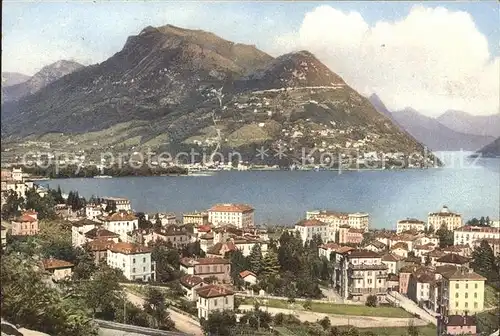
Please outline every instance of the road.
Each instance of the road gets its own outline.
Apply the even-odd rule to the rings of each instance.
[[[199,322],[187,316],[177,312],[171,309],[168,309],[172,320],[175,322],[176,329],[187,334],[197,336],[203,336],[203,332],[199,323]],[[137,306],[142,307],[145,301],[144,299],[126,290],[127,299],[132,303]]]
[[[394,291],[393,291],[388,294],[396,299],[400,303],[400,307],[409,312],[413,314],[419,314],[420,318],[432,324],[437,325],[437,319],[433,316],[418,306],[415,302],[399,293]]]
[[[351,325],[360,328],[383,327],[407,327],[412,321],[415,326],[424,326],[428,323],[418,318],[398,318],[380,317],[362,316],[338,315],[319,313],[308,311],[295,310],[267,307],[261,307],[261,309],[268,312],[273,315],[280,313],[287,314],[292,314],[302,321],[314,322],[327,316],[330,320],[333,326],[338,326]],[[250,305],[240,305],[240,310],[252,310],[255,308]]]

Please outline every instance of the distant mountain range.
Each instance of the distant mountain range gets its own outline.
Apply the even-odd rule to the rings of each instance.
[[[484,157],[500,157],[500,137],[496,139],[496,140],[480,149],[476,153],[480,154]]]
[[[478,134],[476,133],[481,133],[479,126],[468,126],[468,132],[458,130],[461,128],[465,128],[466,120],[470,120],[471,125],[481,125],[485,120],[489,119],[492,124],[497,121],[498,116],[473,116],[464,112],[454,111],[448,111],[438,118],[434,118],[426,116],[411,108],[407,108],[400,111],[391,112],[387,109],[378,96],[373,95],[368,99],[378,111],[392,119],[398,125],[430,149],[436,151],[452,151],[456,150],[475,151],[492,142],[495,138],[494,136]],[[495,133],[495,129],[491,129],[491,133]],[[497,128],[496,133],[500,133]],[[448,125],[443,124],[441,120]]]
[[[8,78],[5,82],[2,79],[2,103],[12,101],[16,101],[24,97],[35,93],[51,83],[79,69],[83,68],[83,65],[72,61],[61,60],[44,67],[41,70],[31,77],[15,73],[2,73],[2,78]],[[12,76],[12,74],[16,74],[16,76]],[[13,78],[18,80],[13,80]]]
[[[453,110],[448,110],[437,118],[440,123],[455,131],[463,133],[470,134],[496,137],[500,136],[500,113],[493,115],[482,116],[478,115],[472,115],[465,112]]]
[[[26,139],[50,142],[53,148],[67,148],[70,142],[77,148],[90,151],[110,149],[124,150],[184,148],[188,145],[214,149],[219,142],[221,149],[238,149],[244,159],[255,161],[255,148],[285,149],[288,160],[301,157],[303,148],[322,148],[329,151],[377,151],[411,153],[423,151],[423,146],[374,108],[370,102],[353,89],[309,52],[301,51],[274,58],[252,46],[227,41],[209,32],[186,29],[168,25],[161,27],[147,27],[137,35],[128,38],[123,49],[102,63],[77,69],[17,101],[8,101],[2,105],[2,140],[13,142]],[[216,93],[217,89],[221,91],[220,103]]]

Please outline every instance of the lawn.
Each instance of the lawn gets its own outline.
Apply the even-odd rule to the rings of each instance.
[[[393,327],[389,328],[356,328],[362,334],[369,332],[371,332],[375,335],[380,336],[404,336],[408,335],[408,327]],[[304,336],[308,335],[307,330],[304,326],[281,326],[279,327],[272,328],[282,336]],[[421,327],[417,327],[418,333],[419,336],[434,336],[438,333],[436,327],[432,325]],[[347,330],[350,328],[347,326],[336,326],[340,331]]]
[[[369,307],[362,305],[355,305],[337,304],[327,303],[311,302],[311,311],[319,313],[343,315],[364,316],[392,317],[401,318],[410,318],[414,316],[400,308],[383,306],[379,307]],[[274,299],[267,299],[267,303],[265,305],[261,299],[260,306],[267,305],[269,307],[285,309],[307,310],[303,308],[304,301],[297,301],[292,305],[286,301]],[[246,298],[242,304],[252,305],[256,302],[251,298]]]

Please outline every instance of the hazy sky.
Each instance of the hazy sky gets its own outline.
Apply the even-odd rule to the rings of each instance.
[[[499,4],[493,1],[453,2],[257,2],[148,2],[142,1],[36,2],[4,1],[2,17],[2,69],[32,75],[43,66],[61,59],[72,59],[84,64],[101,62],[120,50],[128,36],[138,34],[144,27],[169,24],[211,31],[224,38],[237,42],[252,44],[274,56],[295,50],[308,49],[362,94],[377,93],[391,110],[395,110],[410,106],[429,115],[438,115],[448,109],[463,110],[473,114],[491,114],[499,111],[500,19]]]

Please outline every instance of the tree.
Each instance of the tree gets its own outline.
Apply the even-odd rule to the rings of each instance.
[[[371,307],[376,307],[377,305],[377,301],[378,301],[376,296],[374,295],[369,295],[367,298],[366,302],[366,306]]]
[[[319,324],[324,328],[322,329],[329,330],[331,326],[331,322],[329,318],[326,315],[324,318],[319,321]]]
[[[447,229],[447,227],[443,224],[436,232],[436,234],[439,238],[439,244],[441,248],[446,247],[453,245],[454,241],[453,232]]]
[[[419,334],[418,330],[413,323],[414,322],[410,322],[408,326],[407,332],[408,336],[419,336]]]
[[[179,252],[175,249],[171,249],[166,246],[166,242],[159,240],[154,242],[151,256],[152,260],[156,262],[156,279],[160,282],[167,282],[180,278],[180,273],[179,269],[180,267],[180,257]]]
[[[205,333],[209,335],[228,336],[233,336],[233,330],[236,325],[236,317],[233,311],[223,310],[225,311],[215,311],[209,315],[207,319],[202,318],[201,323],[202,328]]]
[[[155,222],[153,228],[156,229],[160,229],[162,226],[162,222],[160,218],[159,219],[159,215],[158,212],[155,216]]]
[[[231,276],[233,283],[236,287],[240,287],[244,285],[243,281],[239,274],[243,271],[248,270],[250,267],[249,263],[246,257],[245,258],[240,250],[237,250],[230,252],[229,256],[231,265]]]
[[[83,246],[85,247],[76,249],[76,253],[75,264],[72,275],[73,279],[78,280],[88,280],[97,269],[94,261],[94,257],[88,250],[86,245]]]
[[[471,266],[475,272],[487,278],[489,282],[494,283],[499,282],[499,269],[495,261],[494,253],[490,245],[486,240],[482,240],[479,246],[475,248],[472,254],[472,259]]]
[[[10,189],[7,193],[7,197],[6,198],[5,203],[2,207],[1,212],[2,219],[6,220],[16,216],[20,216],[20,210],[24,203],[24,198],[19,196],[15,191],[11,190]]]
[[[168,305],[162,292],[156,288],[152,287],[148,287],[144,305],[144,310],[153,317],[154,323],[155,328],[159,329],[161,327],[168,327],[169,329],[173,328],[172,322],[169,315],[169,312],[167,311]],[[166,328],[161,328],[164,330]]]
[[[258,244],[254,244],[250,253],[248,257],[249,267],[250,265],[250,270],[256,274],[260,274],[262,267],[262,259],[263,259],[260,245]]]
[[[268,253],[263,257],[262,264],[262,268],[261,273],[265,276],[269,277],[274,276],[278,276],[280,271],[280,267],[277,254],[273,251],[268,251]]]

